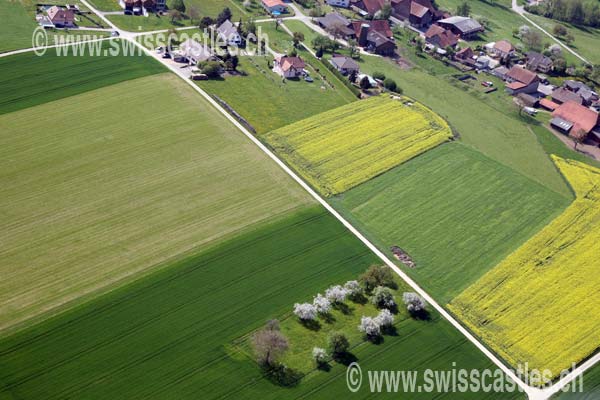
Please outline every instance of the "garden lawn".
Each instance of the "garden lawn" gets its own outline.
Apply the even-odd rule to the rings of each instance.
[[[40,57],[31,52],[0,58],[0,115],[51,101],[82,93],[109,85],[148,75],[165,72],[166,68],[148,56],[58,56],[54,50],[50,49],[44,56]],[[111,48],[107,41],[93,44],[100,46],[101,51]]]
[[[372,178],[452,138],[452,133],[444,120],[419,103],[412,103],[409,99],[395,100],[382,96],[360,101],[322,113],[261,136],[285,161],[291,165],[313,186],[326,196],[339,194]]]
[[[297,20],[288,20],[284,21],[284,25],[293,32],[299,32],[304,35],[304,39],[303,43],[310,48],[312,48],[312,41],[321,35],[316,32],[305,24],[304,22]]]
[[[319,74],[311,66],[307,67],[314,79],[312,83],[306,82],[302,79],[283,81],[281,77],[269,69],[266,57],[245,57],[240,57],[239,71],[243,71],[246,75],[228,76],[221,80],[196,81],[200,87],[224,100],[248,121],[258,133],[264,133],[319,113],[357,100],[355,96],[329,71],[322,65]],[[320,62],[313,58],[308,59],[316,65]],[[327,78],[325,83],[321,74]]]
[[[392,259],[391,246],[399,246],[411,255],[417,266],[411,269],[397,262],[405,271],[423,285],[434,298],[441,302],[449,301],[499,262],[561,212],[568,205],[569,200],[462,144],[452,143],[440,146],[368,182],[332,199],[333,204]]]
[[[196,247],[227,236],[247,226],[312,202],[306,193],[220,114],[183,82],[172,74],[161,74],[125,82],[0,116],[0,164],[1,208],[0,251],[3,255],[0,288],[0,328],[6,328],[91,293],[107,289],[120,281],[149,270]]]
[[[430,74],[418,67],[407,70],[403,70],[391,61],[380,57],[362,56],[359,62],[361,70],[367,73],[380,71],[397,82],[398,86],[404,89],[404,93],[425,104],[448,121],[452,128],[456,130],[460,136],[461,141],[474,147],[490,157],[541,183],[551,189],[566,196],[571,196],[569,189],[535,136],[518,116],[515,108],[503,102],[485,99],[485,95],[462,89],[449,82],[451,76]],[[415,51],[410,48],[405,51]]]
[[[600,347],[599,317],[596,306],[600,301],[600,285],[598,273],[598,255],[600,251],[600,170],[574,161],[555,158],[557,165],[576,192],[576,200],[557,218],[452,301],[450,308],[476,333],[513,366],[529,363],[529,369],[550,370],[554,377],[587,357]]]
[[[180,399],[255,398],[275,399],[303,397],[331,399],[334,394],[348,393],[344,366],[334,365],[329,373],[312,374],[297,386],[282,388],[263,378],[258,367],[230,343],[262,326],[265,321],[288,312],[295,301],[301,301],[332,284],[353,279],[375,261],[374,256],[333,217],[317,206],[290,213],[274,222],[257,226],[236,237],[194,254],[77,308],[0,341],[0,354],[3,367],[0,371],[0,398],[7,400],[26,398],[47,400],[61,398],[105,399],[109,398]],[[434,313],[429,321],[406,320],[400,324],[397,336],[387,338],[379,347],[368,343],[351,349],[364,369],[417,370],[422,373],[426,368],[450,370],[453,366],[472,369],[492,368],[490,362],[454,328]],[[450,398],[508,398],[507,394],[463,394],[451,393],[439,396]],[[363,398],[370,395],[365,377],[362,390],[355,396]]]

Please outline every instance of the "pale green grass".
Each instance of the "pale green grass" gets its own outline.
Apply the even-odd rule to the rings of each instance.
[[[308,195],[203,99],[172,74],[162,74],[126,82],[0,116],[0,163],[1,209],[0,250],[2,257],[0,291],[0,328],[5,328],[129,277],[205,243],[211,242],[251,224],[311,202]]]

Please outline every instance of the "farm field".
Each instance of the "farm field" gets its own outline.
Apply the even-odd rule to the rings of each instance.
[[[261,224],[213,247],[200,251],[101,297],[0,341],[0,353],[3,367],[0,371],[0,398],[8,400],[23,398],[33,399],[78,398],[95,399],[139,397],[149,399],[159,398],[197,399],[200,392],[203,398],[262,398],[303,397],[330,399],[333,393],[347,393],[344,366],[337,365],[328,373],[311,376],[295,387],[282,388],[264,379],[256,365],[231,346],[232,341],[258,328],[268,319],[286,313],[293,302],[300,301],[334,283],[354,278],[375,261],[374,256],[335,219],[319,207],[311,207],[286,214],[274,222]],[[363,368],[421,370],[427,367],[449,369],[455,361],[458,367],[483,369],[491,367],[488,360],[445,321],[433,313],[430,321],[408,321],[399,329],[397,337],[389,337],[379,346],[367,344],[352,349]],[[448,398],[484,398],[486,394],[450,394]],[[369,397],[368,385],[356,396]],[[505,393],[496,398],[508,398]]]
[[[136,57],[132,56],[58,56],[55,51],[50,50],[41,58],[30,52],[0,58],[0,115],[86,92],[109,85],[149,75],[165,72],[166,68],[149,57],[145,56]],[[109,48],[108,42],[99,43],[102,51]]]
[[[232,234],[247,226],[312,202],[307,194],[203,99],[172,74],[161,74],[120,83],[0,116],[0,168],[0,185],[3,189],[0,206],[3,211],[0,251],[3,255],[2,278],[0,285],[0,328],[6,328],[91,293],[96,293],[194,248]],[[52,116],[52,125],[40,115]]]
[[[578,392],[579,386],[570,387],[564,392],[559,392],[552,397],[552,399],[569,400],[596,400],[600,395],[600,366],[596,365],[585,373],[583,377],[583,390]],[[577,383],[579,383],[579,379],[577,379]]]
[[[474,94],[458,88],[450,83],[448,76],[431,74],[418,67],[407,70],[402,69],[389,60],[378,57],[362,56],[359,62],[361,70],[367,73],[380,71],[397,82],[407,95],[426,105],[446,119],[453,128],[459,132],[461,141],[474,147],[488,156],[543,184],[547,187],[565,196],[572,196],[569,189],[535,136],[524,122],[518,119],[517,113],[502,102],[488,101]]]
[[[390,246],[398,246],[405,250],[418,265],[413,270],[398,262],[402,269],[423,285],[430,294],[440,302],[449,301],[499,262],[561,212],[568,204],[570,199],[561,196],[466,146],[458,143],[450,143],[438,147],[331,200],[335,207],[393,260]]]
[[[247,120],[258,133],[264,133],[302,119],[333,108],[347,104],[358,99],[325,67],[320,67],[320,73],[326,77],[328,83],[324,83],[320,75],[316,73],[311,66],[307,67],[314,79],[312,83],[306,82],[302,79],[282,81],[281,77],[271,71],[268,67],[267,57],[240,57],[239,70],[244,71],[245,75],[227,76],[222,80],[196,81],[200,87],[224,100]],[[317,65],[318,61],[313,58],[308,58],[303,54],[306,60]]]
[[[372,97],[372,98],[334,109],[303,120],[261,136],[284,160],[290,164],[312,185],[327,197],[341,193],[370,179],[411,158],[452,138],[452,133],[444,120],[420,104],[412,103],[410,99],[394,100],[384,97]]]
[[[597,328],[600,323],[596,307],[600,298],[597,269],[597,258],[600,240],[600,170],[577,162],[556,158],[555,162],[576,192],[576,200],[557,218],[451,302],[450,307],[466,324],[512,365],[528,362],[530,368],[549,369],[555,376],[565,369],[587,357],[597,349],[600,343],[600,334]]]

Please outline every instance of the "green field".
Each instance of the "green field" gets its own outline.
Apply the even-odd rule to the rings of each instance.
[[[5,328],[148,269],[204,243],[213,241],[249,225],[310,202],[307,194],[203,99],[172,74],[162,74],[125,82],[0,116],[0,156],[2,196],[0,206],[3,211],[0,251],[4,254],[0,287],[0,327]]]
[[[379,96],[353,103],[322,113],[268,133],[261,137],[286,161],[302,175],[304,179],[326,196],[339,194],[372,178],[440,144],[452,139],[452,132],[444,120],[422,105],[413,103],[411,99],[393,100],[386,96]]]
[[[600,53],[598,50],[600,47],[600,29],[588,27],[580,27],[567,23],[550,19],[536,15],[530,14],[527,16],[551,34],[552,32],[552,28],[557,24],[564,25],[575,38],[574,42],[569,45],[572,49],[585,58],[591,63],[596,65],[600,63]],[[562,53],[566,53],[564,49]],[[580,60],[577,65],[581,63]]]
[[[492,158],[539,182],[553,190],[566,196],[570,196],[570,191],[534,134],[529,130],[527,124],[518,118],[515,108],[504,102],[488,99],[482,94],[476,94],[460,88],[449,82],[457,79],[445,74],[431,74],[416,66],[408,70],[403,70],[388,59],[377,57],[363,56],[359,62],[361,71],[369,73],[379,70],[395,80],[405,93],[426,105],[446,119],[452,127],[459,133],[461,141],[472,146]]]
[[[97,399],[118,398],[258,398],[273,399],[305,397],[328,399],[347,394],[344,366],[335,365],[330,372],[311,376],[295,388],[281,388],[263,378],[257,366],[232,347],[232,341],[262,325],[266,320],[286,313],[292,304],[332,284],[354,278],[375,260],[373,255],[330,215],[317,206],[290,214],[276,222],[256,227],[235,238],[182,260],[102,297],[1,341],[0,399],[73,398]],[[450,369],[455,361],[457,367],[482,369],[490,367],[489,361],[445,321],[433,313],[430,321],[407,321],[394,337],[389,337],[379,346],[367,343],[351,350],[364,369],[423,370],[427,368]],[[450,394],[449,398],[484,398],[486,394]],[[358,397],[369,397],[366,382]]]
[[[0,26],[0,53],[20,49],[32,47],[32,34],[38,25],[35,19],[35,6],[31,0],[0,0],[0,15],[2,19]],[[54,38],[57,36],[62,36],[66,34],[92,34],[98,36],[107,36],[108,32],[91,32],[77,29],[68,31],[56,30],[47,30],[49,44],[54,44]],[[83,20],[79,25],[83,26],[87,25],[94,26],[89,20]],[[51,4],[56,2],[56,0],[52,0],[43,4]],[[94,21],[99,22],[99,19],[94,18]]]
[[[337,208],[391,257],[390,247],[396,245],[408,252],[417,264],[415,269],[401,267],[421,283],[439,302],[449,301],[536,232],[567,206],[569,200],[551,191],[473,150],[461,144],[446,144],[430,151],[332,200]]]
[[[0,115],[25,108],[79,94],[105,86],[133,79],[166,71],[166,68],[149,57],[145,56],[99,56],[95,57],[69,56],[59,56],[51,48],[44,56],[40,57],[31,52],[0,58]],[[110,48],[108,42],[102,42],[101,47],[102,51]]]
[[[558,377],[562,370],[571,368],[573,363],[580,363],[597,351],[600,341],[600,333],[597,329],[600,321],[596,306],[600,300],[600,283],[597,271],[598,244],[600,240],[600,170],[575,161],[556,158],[555,162],[576,193],[576,199],[564,212],[464,291],[450,303],[449,308],[463,320],[469,328],[482,338],[513,367],[527,362],[531,368],[551,371],[551,377]]]
[[[282,81],[281,77],[269,69],[266,57],[241,57],[238,69],[245,75],[227,76],[222,80],[198,81],[199,86],[225,101],[246,119],[258,133],[264,133],[291,123],[311,116],[323,111],[343,105],[357,99],[332,73],[322,66],[318,74],[312,66],[307,67],[314,79],[312,83],[306,82],[302,79]],[[318,61],[306,53],[301,55],[306,60],[318,66]],[[326,77],[328,82],[324,82],[320,74]]]
[[[596,365],[586,372],[583,376],[583,378],[577,378],[574,385],[565,388],[564,392],[560,391],[552,397],[552,399],[569,400],[594,400],[600,398],[600,365]],[[581,386],[583,389],[579,390]]]

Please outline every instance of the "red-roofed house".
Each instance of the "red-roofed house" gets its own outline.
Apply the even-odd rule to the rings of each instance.
[[[552,101],[545,98],[544,98],[540,100],[539,105],[548,110],[553,111],[559,107],[560,105]]]
[[[441,27],[441,26],[434,24],[426,31],[425,36],[425,40],[430,43],[440,48],[453,47],[458,43],[458,36],[451,32],[451,31]]]
[[[505,40],[496,41],[492,49],[492,53],[497,57],[503,59],[509,57],[515,52],[515,48],[514,47],[509,41]]]
[[[393,38],[393,33],[390,26],[389,22],[386,20],[372,20],[370,21],[352,21],[351,26],[354,31],[357,38],[361,37],[360,36],[361,28],[365,24],[369,26],[369,33],[373,31],[379,32],[379,33],[388,38]]]
[[[288,11],[287,5],[281,0],[262,0],[262,6],[271,14],[280,14],[287,13]]]
[[[391,0],[392,14],[395,18],[402,20],[408,20],[413,25],[419,27],[424,27],[429,25],[436,17],[437,11],[430,0]]]
[[[410,13],[409,20],[410,24],[416,27],[425,27],[430,25],[433,19],[433,13],[431,9],[416,2],[417,1],[412,1],[410,5]]]
[[[48,18],[54,26],[59,27],[71,27],[75,25],[75,18],[73,10],[62,8],[55,5],[47,9],[47,14]]]
[[[383,0],[357,0],[351,2],[353,6],[358,8],[364,11],[369,15],[373,16],[380,10],[381,10],[386,1]]]
[[[273,71],[281,76],[285,78],[298,78],[304,74],[305,62],[299,57],[280,56],[275,58],[274,62]]]
[[[540,80],[537,74],[524,68],[517,66],[513,66],[506,75],[506,79],[508,83],[506,86],[507,91],[512,95],[516,95],[520,93],[533,93],[537,92],[537,88]]]
[[[572,137],[577,137],[585,139],[590,132],[599,124],[599,114],[596,112],[582,105],[570,101],[561,105],[553,111],[552,116],[551,125],[560,131],[568,134]]]

